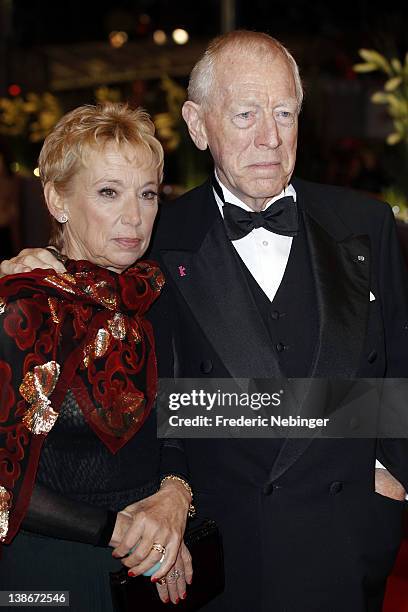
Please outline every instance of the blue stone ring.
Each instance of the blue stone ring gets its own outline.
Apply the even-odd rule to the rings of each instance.
[[[161,559],[154,565],[143,573],[144,576],[152,576],[155,572],[159,570],[163,561],[165,557],[166,552],[166,548],[158,543],[154,543],[152,546],[151,550],[155,550],[161,553]],[[135,545],[129,549],[128,554],[129,555],[133,553],[136,549],[138,545]]]

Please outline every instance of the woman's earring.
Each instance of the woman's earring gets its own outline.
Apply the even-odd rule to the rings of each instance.
[[[58,219],[59,222],[62,223],[66,223],[68,221],[68,217],[66,213],[62,213]]]

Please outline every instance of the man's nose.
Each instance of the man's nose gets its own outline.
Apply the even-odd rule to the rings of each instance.
[[[140,225],[142,220],[140,204],[137,197],[129,197],[126,201],[122,213],[122,223],[131,225],[136,226]]]
[[[273,115],[268,115],[263,117],[258,127],[255,140],[255,145],[258,147],[277,148],[281,144],[281,140],[279,132],[279,128],[277,123]]]

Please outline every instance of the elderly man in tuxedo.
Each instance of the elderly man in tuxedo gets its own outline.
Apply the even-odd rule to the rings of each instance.
[[[391,208],[350,190],[310,183],[293,177],[303,87],[296,62],[285,47],[266,34],[238,30],[215,39],[193,69],[183,113],[192,139],[200,151],[209,148],[214,161],[214,175],[204,184],[162,207],[152,250],[168,280],[155,314],[160,375],[193,378],[236,378],[307,377],[361,378],[405,377],[408,371],[408,311],[406,287]],[[186,439],[178,446],[187,459],[199,510],[219,521],[225,542],[226,592],[208,605],[208,612],[380,612],[385,585],[399,546],[405,491],[408,487],[408,441],[387,439]],[[2,266],[3,273],[19,271],[21,265],[50,264],[49,253],[35,251]]]

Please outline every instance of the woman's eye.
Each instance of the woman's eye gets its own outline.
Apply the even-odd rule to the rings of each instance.
[[[251,115],[251,112],[249,111],[245,112],[243,112],[238,114],[237,117],[243,119],[249,119]]]
[[[148,191],[146,191],[142,192],[142,198],[146,200],[154,200],[156,199],[158,195],[157,192],[150,190]]]
[[[99,193],[103,196],[104,196],[108,198],[114,198],[116,195],[116,191],[110,188],[104,187],[106,188],[102,188]]]

